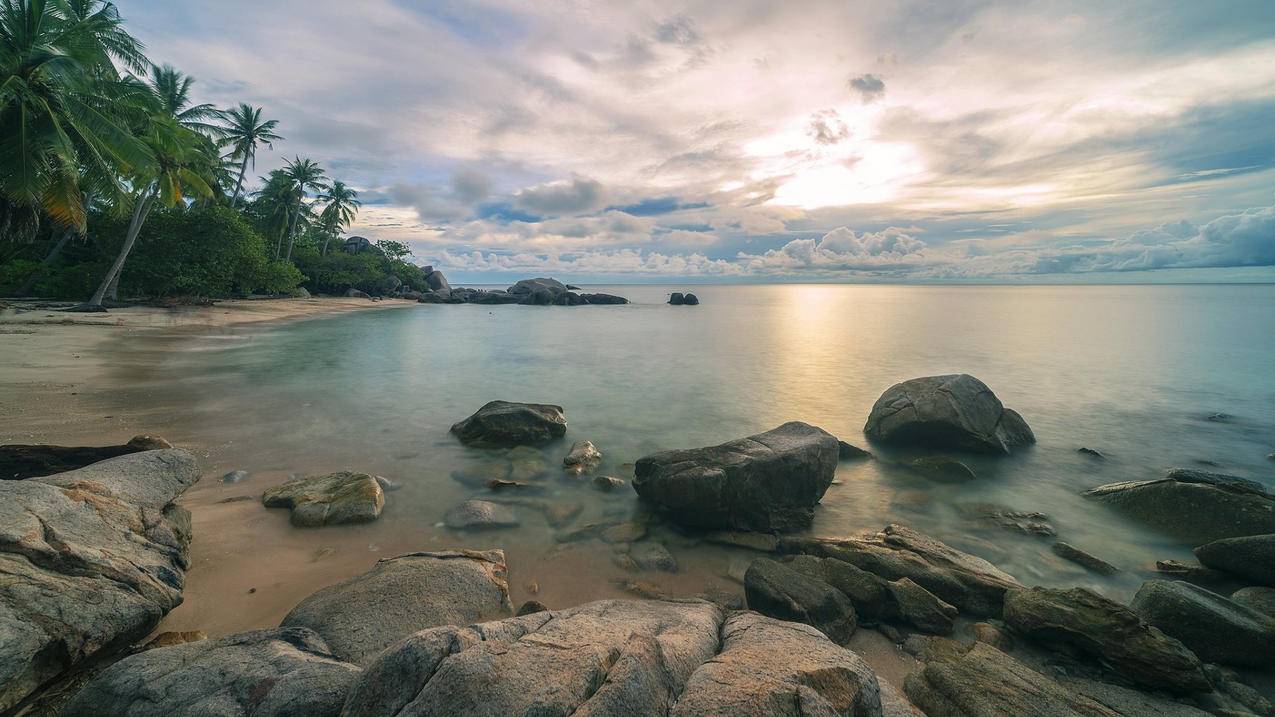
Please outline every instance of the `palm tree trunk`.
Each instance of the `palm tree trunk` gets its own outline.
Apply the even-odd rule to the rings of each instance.
[[[289,224],[288,231],[288,247],[285,259],[290,261],[290,259],[295,239],[295,232],[301,210],[301,199],[298,198],[293,216]]]
[[[41,263],[18,289],[14,292],[12,296],[21,297],[28,296],[37,282],[58,257],[66,245],[76,233],[74,229],[67,229],[58,241],[51,249]]]
[[[115,283],[134,245],[154,199],[154,186],[152,185],[137,201],[126,239],[114,263],[94,295],[84,307],[93,310],[101,309],[103,301],[112,284]]]
[[[249,163],[250,155],[245,154],[242,164],[236,187],[230,208],[236,208],[243,186],[247,168]]]
[[[328,231],[325,237],[322,252],[322,256],[326,256],[327,254],[330,242],[334,236],[334,232]]]

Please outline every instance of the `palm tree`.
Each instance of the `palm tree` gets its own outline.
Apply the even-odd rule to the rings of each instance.
[[[120,80],[113,60],[131,68],[142,64],[142,45],[126,33],[114,4],[97,0],[0,0],[0,197],[15,207],[39,208],[57,224],[83,232],[87,220],[81,182],[87,174],[121,192],[118,175],[143,166],[150,160],[145,146],[127,130],[127,117],[137,99],[134,86]]]
[[[222,118],[221,112],[212,104],[191,105],[191,90],[194,83],[194,79],[181,73],[170,65],[151,66],[150,85],[160,105],[160,113],[165,116],[173,117],[184,127],[208,136],[220,136],[223,129],[212,122]]]
[[[228,125],[223,129],[224,144],[232,148],[230,158],[241,160],[237,182],[232,196],[231,207],[236,207],[241,194],[246,173],[250,163],[255,167],[255,156],[259,145],[264,144],[272,149],[272,143],[284,139],[275,132],[278,120],[262,120],[262,110],[242,102],[238,107],[226,110],[223,115]]]
[[[298,221],[302,213],[302,207],[304,198],[309,191],[327,190],[326,173],[318,164],[309,159],[302,159],[298,157],[286,163],[284,173],[292,183],[293,203],[293,209],[290,223],[288,229],[288,246],[287,253],[284,258],[290,260]]]
[[[319,221],[324,230],[325,236],[322,253],[326,257],[330,240],[338,235],[341,231],[349,226],[357,215],[361,203],[358,199],[358,192],[349,187],[340,181],[334,181],[328,191],[318,199],[327,203],[319,217]]]

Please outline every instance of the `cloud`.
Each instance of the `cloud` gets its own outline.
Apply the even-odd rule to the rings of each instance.
[[[886,89],[883,79],[874,74],[864,74],[850,79],[848,83],[849,87],[859,93],[863,102],[868,103],[873,102],[883,97]]]
[[[598,181],[582,177],[576,177],[570,180],[551,182],[527,188],[519,192],[515,197],[515,202],[520,208],[537,213],[555,215],[585,212],[599,207],[605,202],[605,190],[602,184]]]
[[[831,145],[836,144],[850,137],[850,129],[835,110],[820,110],[812,115],[807,133],[818,145]]]
[[[466,169],[455,172],[452,177],[452,190],[454,195],[463,202],[474,203],[487,198],[491,191],[491,179],[483,173],[470,169]]]
[[[891,227],[879,232],[858,233],[846,227],[842,227],[826,234],[820,239],[801,239],[793,240],[779,248],[758,255],[741,252],[738,256],[750,273],[782,273],[805,269],[814,269],[822,271],[838,271],[872,269],[877,270],[888,269],[905,270],[921,263],[926,244],[896,227]]]

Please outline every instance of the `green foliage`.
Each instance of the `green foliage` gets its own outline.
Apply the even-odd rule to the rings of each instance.
[[[412,255],[412,251],[406,243],[390,240],[381,240],[376,242],[376,246],[387,256],[400,262]]]
[[[293,260],[308,279],[304,284],[313,293],[342,294],[352,287],[374,295],[387,293],[392,290],[392,277],[396,277],[406,288],[422,291],[427,287],[424,275],[419,267],[373,252],[350,254],[343,251],[333,251],[324,257],[315,247],[298,243],[294,251]]]

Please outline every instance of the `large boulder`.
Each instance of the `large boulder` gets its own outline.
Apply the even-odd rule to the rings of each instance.
[[[443,272],[435,270],[426,275],[425,280],[429,289],[445,299],[451,294],[452,289]]]
[[[838,538],[834,539],[794,537],[780,539],[777,550],[785,553],[810,555],[844,562],[888,581],[907,578],[929,591],[946,603],[979,617],[1000,617],[1006,591],[1022,586],[1017,580],[982,558],[959,551],[937,540],[902,525],[892,524],[879,533],[861,538]]]
[[[1194,552],[1198,560],[1207,567],[1227,572],[1266,586],[1275,586],[1275,533],[1218,540],[1196,548]]]
[[[365,664],[388,646],[419,630],[442,625],[459,625],[501,619],[512,615],[503,550],[457,551],[417,553],[379,561],[369,572],[319,590],[294,607],[280,624],[284,627],[302,627],[311,629],[322,636],[338,659],[358,664]]]
[[[863,661],[808,626],[779,622],[751,613],[726,614],[714,604],[701,601],[603,601],[560,611],[549,611],[468,627],[440,627],[415,633],[389,649],[368,665],[346,701],[344,717],[527,715],[623,715],[635,717],[720,715],[749,716],[852,715],[856,717],[881,717],[877,679]]]
[[[536,446],[546,444],[564,436],[566,431],[566,420],[562,407],[554,405],[518,403],[497,400],[490,402],[466,419],[453,425],[450,430],[464,444],[477,447],[493,447]]]
[[[1153,580],[1145,582],[1132,601],[1132,609],[1145,621],[1182,642],[1203,660],[1241,666],[1261,667],[1275,665],[1275,621],[1266,615],[1236,603],[1222,596],[1186,582]]]
[[[90,658],[132,643],[152,631],[164,615],[181,603],[190,537],[190,514],[172,502],[200,477],[197,459],[185,451],[170,449],[125,455],[67,473],[21,481],[0,481],[0,640],[0,713],[8,710],[47,681]]]
[[[909,675],[904,684],[906,695],[929,716],[944,717],[1134,717],[1119,713],[1030,669],[994,647],[978,641],[966,652],[945,655],[927,663],[919,670]]]
[[[380,516],[384,503],[384,491],[376,477],[368,474],[347,472],[338,472],[333,474],[295,479],[265,491],[262,500],[266,508],[287,508],[291,510],[290,522],[299,527],[317,527],[328,525],[371,522]]]
[[[620,296],[603,293],[590,293],[586,294],[581,294],[581,298],[588,304],[593,305],[622,305],[630,303],[628,299]]]
[[[821,558],[810,555],[797,555],[786,559],[784,565],[810,579],[825,583],[846,595],[853,605],[857,616],[873,622],[897,617],[899,612],[897,603],[887,580],[846,562],[831,558]]]
[[[1199,545],[1223,539],[1275,533],[1275,497],[1265,491],[1260,484],[1230,476],[1184,470],[1172,470],[1163,479],[1107,484],[1086,492],[1086,496],[1103,503],[1165,534]]]
[[[215,715],[219,717],[293,716],[298,717],[338,717],[347,692],[360,672],[358,667],[336,660],[319,636],[305,628],[285,628],[245,633],[211,641],[202,641],[148,650],[127,658],[105,669],[87,684],[60,713],[65,717],[171,717],[175,715]]]
[[[1006,594],[1003,619],[1014,630],[1048,646],[1078,651],[1100,660],[1128,679],[1144,687],[1175,693],[1207,692],[1212,689],[1198,657],[1180,642],[1143,621],[1134,611],[1085,588],[1062,590],[1036,587],[1011,590]]]
[[[522,279],[508,288],[508,293],[519,296],[527,296],[542,292],[549,294],[553,298],[569,291],[566,285],[557,280],[549,278]]]
[[[793,421],[768,432],[708,448],[668,451],[641,458],[636,464],[633,485],[640,497],[663,508],[673,520],[686,526],[771,532],[800,530],[811,524],[814,508],[832,483],[840,449],[836,438],[819,428]]]
[[[70,447],[51,445],[0,445],[0,480],[19,480],[76,470],[107,459],[140,452],[173,448],[165,439],[149,436],[135,436],[125,444],[99,447]]]
[[[1235,603],[1261,613],[1275,620],[1275,588],[1265,587],[1248,587],[1239,590],[1231,595],[1231,600]]]
[[[994,453],[1008,453],[1012,448],[1036,443],[1034,434],[1019,414],[1005,407],[986,384],[971,376],[960,374],[912,379],[891,387],[876,401],[865,427],[865,433],[870,439],[885,443],[915,445],[927,448],[950,449]]]
[[[943,601],[908,578],[904,578],[887,584],[896,605],[899,617],[926,633],[946,635],[952,633],[958,610],[953,606]]]
[[[857,616],[852,602],[844,593],[825,582],[808,577],[786,565],[766,558],[760,558],[753,561],[745,573],[744,585],[747,604],[750,609],[774,618],[807,624],[821,631],[836,643],[843,644],[848,641],[857,628]]]

